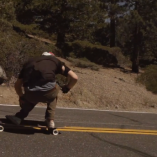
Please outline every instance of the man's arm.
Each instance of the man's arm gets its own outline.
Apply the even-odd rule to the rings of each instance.
[[[67,89],[68,87],[69,91],[72,87],[73,89],[73,86],[77,83],[78,77],[73,71],[69,69],[67,73],[67,76],[68,82],[66,86]],[[62,68],[62,73],[66,73],[64,72],[68,69],[65,68],[68,68],[63,65]]]
[[[69,89],[73,88],[73,86],[77,83],[78,77],[71,69],[68,73],[67,79],[68,77],[68,82],[67,86]]]
[[[15,87],[14,85],[15,89],[15,90],[19,97],[21,97],[23,94],[22,88],[23,84],[23,80],[18,78],[16,82],[15,83]]]

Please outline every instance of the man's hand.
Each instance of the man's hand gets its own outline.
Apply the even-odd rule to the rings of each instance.
[[[71,69],[69,72],[68,70],[67,78],[68,82],[67,80],[68,84],[67,82],[67,87],[70,89],[74,88],[73,87],[76,83],[78,79],[78,77]],[[64,73],[66,69],[63,65],[62,68],[62,72]]]
[[[63,93],[67,93],[71,90],[66,86],[68,85],[64,85],[63,87],[62,85],[62,91]]]

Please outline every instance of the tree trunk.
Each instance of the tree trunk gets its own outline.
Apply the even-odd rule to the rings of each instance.
[[[137,38],[138,34],[136,34],[135,37],[136,39],[134,41],[134,47],[132,59],[132,72],[139,73],[139,49],[138,40],[137,42],[138,36]]]
[[[116,3],[115,0],[111,0],[110,16],[110,47],[114,47],[115,45],[115,35],[116,37],[115,32],[115,12],[113,11],[113,7]]]
[[[62,5],[61,6],[60,13],[58,15],[58,24],[57,37],[57,41],[56,46],[61,49],[62,49],[62,45],[63,46],[65,42],[65,38],[66,30],[65,21],[66,21],[64,17],[64,13],[66,10],[67,0],[62,0]]]
[[[57,31],[57,41],[56,46],[59,48],[63,47],[62,46],[65,42],[65,33],[63,31],[59,31],[58,33]]]
[[[115,19],[116,18],[112,17],[110,23],[110,47],[114,47],[115,45]]]
[[[140,32],[140,27],[138,23],[137,22],[135,27],[134,34],[134,39],[133,43],[134,45],[132,59],[132,72],[139,73],[139,50],[141,41]],[[136,10],[138,10],[138,2],[136,2],[135,9]]]

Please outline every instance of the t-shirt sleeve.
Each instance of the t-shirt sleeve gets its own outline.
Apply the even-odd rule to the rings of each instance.
[[[57,72],[58,74],[62,74],[62,75],[67,76],[68,73],[71,69],[65,65],[65,63],[60,61],[60,59],[58,63],[58,68]],[[65,68],[65,72],[63,74],[62,68],[63,65]]]

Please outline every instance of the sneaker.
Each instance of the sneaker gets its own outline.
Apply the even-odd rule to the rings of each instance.
[[[15,116],[11,115],[6,115],[6,118],[14,124],[16,125],[20,125],[22,120],[19,118]]]
[[[47,127],[51,129],[55,128],[55,124],[53,120],[46,119],[45,122]]]

